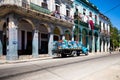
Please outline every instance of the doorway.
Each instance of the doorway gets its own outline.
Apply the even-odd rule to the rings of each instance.
[[[27,39],[26,50],[26,54],[31,55],[32,53],[32,32],[27,32]]]

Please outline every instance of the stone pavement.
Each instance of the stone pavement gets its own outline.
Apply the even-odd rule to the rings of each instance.
[[[32,58],[32,56],[22,56],[22,57],[20,57],[18,60],[13,60],[12,62],[11,60],[5,60],[5,56],[0,57],[0,64],[22,63],[22,62],[31,62],[31,61],[38,61],[38,60],[47,60],[47,59],[52,59],[52,57],[50,57],[50,56],[45,54],[45,55],[40,55],[40,57],[39,58]],[[105,56],[105,55],[110,55],[110,53],[109,52],[97,52],[97,53],[89,53],[89,55],[87,57],[90,57],[90,56]],[[112,54],[116,53],[116,52],[112,52]],[[82,55],[81,57],[83,57]],[[83,54],[82,54],[83,55]]]

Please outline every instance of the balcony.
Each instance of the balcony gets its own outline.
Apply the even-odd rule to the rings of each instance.
[[[51,14],[50,10],[43,8],[40,6],[33,3],[30,3],[30,8],[37,11],[47,14]]]
[[[57,11],[53,11],[51,14],[51,16],[53,16],[64,21],[66,21],[72,23],[73,23],[73,18],[62,14]]]
[[[106,36],[110,36],[111,35],[110,32],[109,32],[106,30],[102,30],[101,33],[102,34]]]
[[[95,30],[100,30],[100,26],[97,24],[95,24],[94,27]]]
[[[88,23],[85,22],[81,20],[76,20],[78,19],[74,20],[74,23],[77,25],[81,25],[87,28],[88,28]]]

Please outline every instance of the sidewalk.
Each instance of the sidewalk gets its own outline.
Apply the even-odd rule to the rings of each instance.
[[[4,55],[2,60],[0,57],[0,64],[7,64],[16,63],[29,62],[33,61],[44,60],[51,59],[53,58],[47,55],[39,55],[39,57],[37,58],[32,58],[32,56],[29,56],[29,57],[26,55],[21,57],[17,60],[5,60],[5,56]],[[26,60],[25,58],[26,56]]]
[[[5,60],[5,56],[4,55],[4,59],[1,59],[0,57],[0,64],[8,64],[17,63],[28,62],[42,60],[46,60],[51,59],[53,58],[48,55],[40,55],[39,58],[26,58],[26,60],[24,56],[24,58],[21,58],[18,60],[9,61],[11,60]],[[86,57],[95,56],[101,56],[110,55],[109,52],[98,52],[94,53],[88,53],[90,54]],[[112,52],[113,55],[115,52]],[[82,57],[84,56],[79,56]],[[83,53],[82,55],[84,55]]]

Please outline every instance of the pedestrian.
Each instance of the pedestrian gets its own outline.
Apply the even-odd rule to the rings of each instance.
[[[109,53],[111,54],[112,50],[111,46],[109,49]]]

